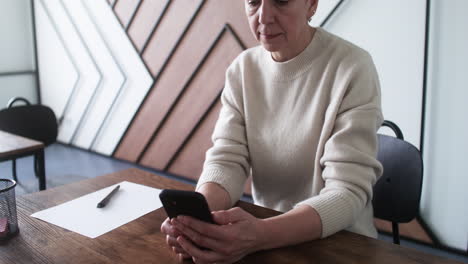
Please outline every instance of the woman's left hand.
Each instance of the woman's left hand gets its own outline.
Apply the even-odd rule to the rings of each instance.
[[[180,216],[171,220],[171,224],[183,234],[183,236],[179,236],[177,240],[182,248],[190,255],[195,263],[232,263],[240,259],[250,253],[259,250],[265,233],[261,220],[253,216],[240,208],[236,207],[225,211],[212,212],[213,219],[218,225],[211,224],[186,216]]]

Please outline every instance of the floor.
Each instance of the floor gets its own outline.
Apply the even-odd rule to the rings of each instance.
[[[82,180],[130,168],[138,168],[171,177],[163,172],[147,169],[128,162],[113,159],[108,157],[72,147],[60,144],[53,144],[46,148],[45,152],[46,174],[47,188],[51,188],[65,184]],[[17,160],[17,170],[18,184],[16,188],[16,194],[19,195],[38,191],[38,182],[34,174],[32,157],[26,157]],[[11,165],[11,161],[0,162],[0,178],[12,178]],[[194,184],[194,182],[176,178],[190,184]]]
[[[134,167],[157,173],[191,184],[195,184],[194,182],[171,176],[162,172],[138,166],[129,162],[121,161],[79,149],[60,144],[54,144],[46,148],[46,164],[47,188],[51,188],[65,184],[90,178],[109,173]],[[19,182],[16,188],[16,195],[20,195],[38,191],[38,182],[34,175],[32,164],[33,160],[31,156],[17,160],[17,173]],[[468,256],[434,248],[424,245],[409,241],[403,240],[401,242],[402,246],[413,248],[433,254],[460,261],[463,263],[468,263]],[[12,178],[11,166],[11,162],[0,162],[0,178]],[[388,235],[380,234],[379,239],[391,242],[392,238]],[[245,200],[250,200],[246,197]]]

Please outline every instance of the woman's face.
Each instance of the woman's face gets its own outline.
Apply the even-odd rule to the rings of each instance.
[[[251,30],[254,35],[264,48],[272,53],[273,58],[277,61],[285,61],[290,59],[299,54],[309,44],[313,31],[308,24],[308,19],[314,14],[319,0],[244,0],[246,12]]]

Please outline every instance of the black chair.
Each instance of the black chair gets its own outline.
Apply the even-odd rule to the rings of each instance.
[[[31,105],[26,99],[19,97],[15,97],[9,101],[6,108],[0,110],[0,130],[42,142],[45,147],[55,142],[57,138],[58,130],[57,120],[55,114],[49,107],[42,105]],[[39,189],[44,191],[45,187],[44,157],[42,149],[41,153],[36,154],[34,160],[34,169],[37,177],[39,177]],[[12,166],[13,177],[17,182],[16,163],[16,157],[11,158],[13,163]],[[13,105],[18,102],[22,102],[26,105],[15,106]],[[40,176],[44,175],[42,180]]]
[[[383,174],[374,187],[374,191],[373,204],[375,217],[392,222],[393,243],[400,244],[398,223],[405,223],[414,219],[418,214],[422,186],[423,164],[420,152],[417,148],[403,139],[403,134],[396,124],[387,120],[381,125],[391,128],[397,137],[378,134],[378,160],[383,164]]]

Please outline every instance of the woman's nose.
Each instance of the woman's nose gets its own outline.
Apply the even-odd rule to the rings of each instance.
[[[262,24],[269,24],[274,22],[274,8],[271,3],[271,0],[263,0],[260,7],[259,6],[260,11],[259,18],[259,23]]]

